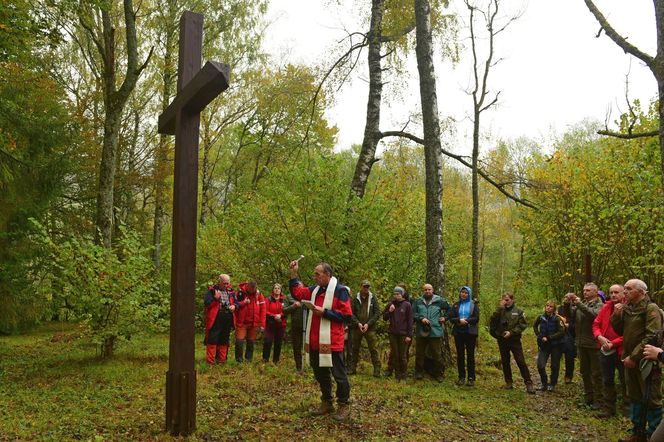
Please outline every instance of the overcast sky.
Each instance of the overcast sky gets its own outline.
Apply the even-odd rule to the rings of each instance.
[[[613,122],[625,109],[625,75],[630,72],[630,99],[638,98],[646,104],[657,94],[656,81],[643,63],[625,54],[604,34],[596,38],[599,26],[582,0],[503,0],[504,7],[523,9],[523,15],[496,39],[496,55],[503,59],[490,74],[489,85],[492,92],[500,91],[499,107],[484,114],[482,124],[484,131],[494,139],[527,136],[546,142],[553,134],[563,132],[570,125],[587,118],[604,121],[609,110]],[[365,31],[358,15],[358,4],[370,4],[369,0],[341,0],[341,7],[331,0],[271,0],[269,15],[270,25],[266,38],[267,49],[284,62],[331,65],[330,51],[346,34],[344,29]],[[470,52],[461,53],[462,61],[454,67],[438,53],[434,54],[440,61],[436,67],[439,109],[441,117],[451,117],[458,121],[456,136],[446,136],[446,143],[457,152],[469,152],[469,135],[473,128],[468,117],[473,102],[463,91],[469,87],[471,77]],[[633,44],[651,55],[655,54],[656,41],[653,2],[649,0],[597,0],[596,4],[617,30]],[[343,149],[362,141],[368,88],[366,62],[337,96],[335,105],[326,113],[330,123],[337,125],[340,131],[337,148]],[[419,112],[418,77],[413,55],[408,64],[408,78],[399,99],[384,95],[385,109],[381,123],[381,130],[400,129],[412,112]],[[465,14],[460,1],[452,0],[453,9]],[[467,30],[461,28],[460,37],[467,37]]]

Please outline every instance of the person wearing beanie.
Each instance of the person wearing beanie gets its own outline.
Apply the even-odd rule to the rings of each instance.
[[[388,331],[390,344],[391,353],[393,356],[393,367],[397,382],[406,379],[407,369],[407,358],[408,344],[412,341],[413,323],[413,314],[411,304],[405,300],[405,291],[402,287],[396,286],[393,291],[393,300],[388,304],[383,312],[383,319],[390,322]]]
[[[452,307],[449,320],[453,325],[452,332],[454,339],[457,352],[457,359],[458,379],[456,384],[460,386],[465,385],[474,386],[475,380],[475,348],[478,335],[479,307],[478,302],[471,298],[472,289],[467,286],[463,286],[459,291],[459,300]]]

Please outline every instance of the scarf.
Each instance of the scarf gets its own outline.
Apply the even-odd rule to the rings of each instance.
[[[319,367],[332,367],[331,340],[331,321],[321,316],[319,328]],[[323,309],[331,309],[337,284],[337,279],[333,276],[329,282],[326,290],[323,305]],[[308,356],[309,350],[309,342],[313,318],[313,314],[309,313],[308,315],[305,338],[305,352]],[[312,293],[311,301],[315,302],[316,297],[320,289],[320,286],[316,286]],[[307,362],[310,359],[306,357]]]
[[[471,314],[471,309],[472,301],[469,297],[467,300],[459,302],[459,319],[468,319]]]

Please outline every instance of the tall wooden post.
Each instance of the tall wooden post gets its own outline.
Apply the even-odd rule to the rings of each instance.
[[[201,70],[203,15],[186,11],[180,20],[180,34],[177,97],[159,117],[159,133],[175,134],[174,188],[173,217],[169,367],[166,377],[166,428],[172,435],[188,435],[196,429],[196,403],[195,338],[195,288],[198,169],[198,156],[200,113],[211,100],[229,86],[229,66],[209,61]]]

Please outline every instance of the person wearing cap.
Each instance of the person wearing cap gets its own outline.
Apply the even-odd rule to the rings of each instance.
[[[526,391],[530,394],[535,394],[535,389],[532,380],[530,372],[525,360],[521,339],[522,333],[527,327],[525,313],[515,305],[513,293],[505,292],[502,296],[498,307],[492,315],[490,319],[491,327],[491,334],[497,339],[501,360],[502,369],[505,381],[503,389],[510,390],[513,388],[513,382],[511,365],[510,360],[510,352],[513,356],[526,386]]]
[[[359,292],[351,301],[352,313],[351,325],[352,335],[352,357],[350,363],[350,367],[349,374],[355,374],[359,360],[360,350],[362,339],[366,339],[367,344],[371,357],[373,368],[373,377],[380,377],[381,373],[381,365],[377,348],[377,336],[375,331],[376,323],[380,316],[380,309],[377,298],[370,290],[370,281],[364,280],[361,285]]]
[[[457,352],[457,359],[458,379],[456,384],[460,386],[464,385],[474,386],[475,380],[475,350],[478,334],[479,312],[479,304],[471,298],[472,289],[467,286],[463,286],[459,291],[459,298],[458,302],[454,303],[450,311],[450,321],[453,325],[452,332],[454,339]],[[466,368],[467,370],[467,382],[466,379]]]
[[[432,374],[438,382],[443,382],[443,362],[441,350],[442,339],[444,332],[443,324],[445,321],[445,315],[449,309],[449,304],[440,296],[435,294],[431,284],[424,284],[423,289],[423,296],[417,299],[413,305],[413,313],[416,326],[416,356],[415,377],[418,381],[423,378],[425,356],[430,356],[433,360],[434,365]]]
[[[624,289],[626,304],[622,303],[615,304],[613,313],[611,317],[611,324],[616,332],[623,337],[623,363],[625,370],[625,380],[630,406],[629,415],[633,425],[629,436],[621,440],[632,442],[645,438],[653,433],[660,423],[662,418],[661,371],[660,367],[646,367],[651,369],[648,377],[642,377],[640,365],[644,357],[644,351],[650,355],[651,348],[645,349],[651,338],[662,328],[662,319],[659,307],[647,297],[647,286],[643,281],[636,279],[631,279],[624,284]],[[649,383],[649,396],[647,404],[643,404],[647,391],[645,382]],[[646,427],[644,430],[640,425],[645,414]]]
[[[394,371],[396,380],[399,381],[406,379],[407,373],[407,358],[408,344],[412,341],[413,323],[413,314],[411,304],[405,300],[405,291],[401,286],[396,286],[393,291],[393,300],[388,304],[383,312],[383,319],[390,322],[388,331]]]
[[[577,352],[579,359],[580,372],[583,380],[584,400],[585,405],[595,410],[600,410],[603,403],[603,391],[601,371],[599,364],[599,347],[594,337],[592,328],[593,323],[603,304],[598,295],[598,286],[593,283],[586,283],[583,288],[583,301],[577,296],[572,299],[572,303],[576,306],[575,323]]]
[[[611,325],[610,320],[615,305],[624,302],[624,286],[617,284],[613,284],[609,289],[609,298],[599,312],[593,323],[592,330],[595,338],[600,348],[600,366],[602,374],[603,390],[603,400],[602,409],[599,416],[604,418],[616,415],[616,398],[615,375],[617,370],[622,391],[623,402],[626,402],[625,393],[624,368],[621,361],[623,346],[623,337],[616,333]]]

